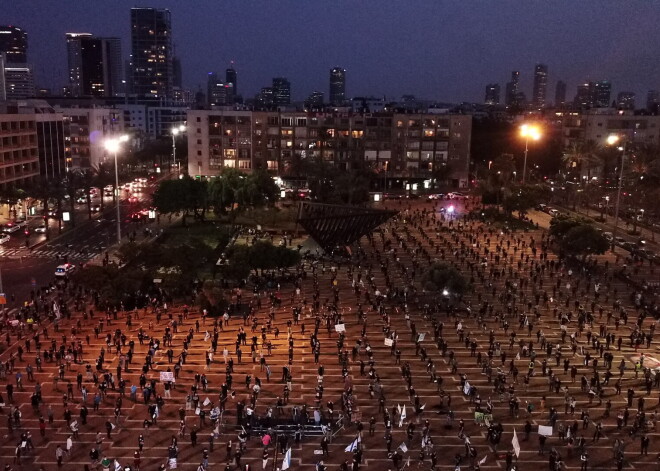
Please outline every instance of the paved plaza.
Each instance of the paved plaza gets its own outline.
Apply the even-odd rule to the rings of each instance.
[[[176,302],[114,315],[96,311],[88,295],[75,305],[69,292],[71,317],[59,320],[58,332],[48,323],[29,331],[9,331],[3,339],[12,346],[1,354],[7,377],[0,382],[13,386],[13,399],[2,385],[5,420],[0,446],[0,463],[8,469],[56,470],[58,446],[63,450],[60,470],[103,469],[102,458],[145,471],[169,468],[168,456],[176,455],[177,469],[196,470],[206,458],[209,470],[280,468],[290,447],[290,469],[379,469],[503,470],[514,464],[517,470],[558,469],[658,469],[660,445],[655,425],[660,389],[652,369],[660,366],[654,334],[655,320],[638,307],[627,283],[612,274],[618,263],[611,254],[598,257],[598,265],[590,271],[561,265],[548,243],[546,230],[509,233],[460,216],[448,222],[438,210],[444,202],[392,203],[400,214],[353,247],[352,262],[308,259],[292,271],[296,279],[256,291],[251,284],[233,292],[233,300],[252,307],[250,317],[204,318],[198,308]],[[461,304],[438,293],[425,293],[419,281],[425,269],[435,260],[455,265],[473,284]],[[168,370],[178,376],[170,393],[159,378]],[[660,277],[647,266],[640,266],[636,276]],[[511,452],[514,429],[521,448],[518,458]],[[41,344],[41,367],[37,368],[35,331]],[[273,440],[265,447],[261,438],[270,428]],[[214,425],[211,417],[216,407],[224,409]],[[121,369],[132,344],[132,362]],[[143,385],[156,386],[145,400]],[[99,450],[98,463],[89,458],[93,448]],[[80,413],[85,402],[88,413],[84,424]],[[78,381],[89,392],[84,402]],[[41,402],[32,398],[39,383]],[[234,364],[229,385],[228,362]],[[20,371],[22,387],[17,386],[16,374]]]

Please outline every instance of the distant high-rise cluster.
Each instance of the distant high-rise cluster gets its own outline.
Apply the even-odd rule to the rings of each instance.
[[[546,93],[547,89],[548,67],[544,64],[537,64],[535,67],[533,89],[532,95],[533,99],[533,106],[537,109],[543,109],[546,105]]]
[[[485,97],[484,102],[488,105],[496,105],[500,104],[500,87],[498,83],[486,84]]]

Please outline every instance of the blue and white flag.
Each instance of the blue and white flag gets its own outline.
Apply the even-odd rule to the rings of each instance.
[[[357,448],[360,441],[359,437],[356,438],[356,439],[345,448],[345,452],[354,452]]]
[[[291,461],[291,448],[288,448],[285,454],[282,465],[281,469],[282,471],[286,470],[290,467]]]

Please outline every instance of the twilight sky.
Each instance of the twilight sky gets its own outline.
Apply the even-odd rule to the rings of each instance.
[[[347,69],[347,95],[384,95],[395,100],[403,94],[444,101],[483,101],[485,83],[499,82],[503,90],[511,70],[520,70],[522,90],[530,97],[534,63],[543,62],[549,65],[548,100],[553,101],[556,80],[561,79],[568,83],[568,98],[573,98],[578,81],[608,79],[613,83],[613,96],[620,91],[637,92],[637,103],[644,105],[648,89],[660,89],[660,2],[636,0],[517,0],[181,0],[177,1],[77,0],[4,1],[0,22],[24,27],[29,35],[29,61],[35,65],[38,85],[57,89],[67,82],[65,32],[89,32],[101,36],[121,36],[124,56],[130,55],[130,8],[137,5],[171,9],[173,36],[182,63],[184,86],[194,89],[204,84],[207,71],[223,72],[232,59],[238,72],[238,92],[249,98],[276,76],[287,76],[291,82],[293,99],[302,99],[315,89],[328,94],[328,69],[337,64]]]

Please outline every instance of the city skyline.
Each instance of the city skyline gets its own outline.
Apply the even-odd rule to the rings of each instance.
[[[172,16],[172,38],[182,65],[184,86],[195,91],[200,87],[205,90],[207,72],[225,70],[232,60],[241,78],[241,95],[252,98],[275,77],[287,77],[291,83],[292,100],[301,101],[315,90],[327,90],[328,70],[338,64],[351,76],[348,97],[364,95],[386,96],[392,99],[411,93],[418,98],[452,102],[483,102],[483,88],[488,83],[499,83],[503,90],[511,70],[520,70],[520,90],[531,99],[534,66],[538,63],[546,64],[549,70],[547,86],[553,91],[557,80],[567,83],[569,100],[578,85],[586,81],[606,79],[613,84],[613,92],[631,91],[642,97],[650,90],[660,88],[660,53],[653,47],[660,39],[653,20],[660,11],[660,5],[646,2],[629,2],[624,6],[612,1],[576,5],[567,3],[549,5],[539,2],[522,5],[512,2],[489,2],[477,4],[423,2],[408,10],[393,2],[386,2],[377,9],[342,1],[332,8],[322,2],[302,5],[294,1],[237,3],[197,2],[194,10],[173,2],[153,1],[144,6],[170,9]],[[134,3],[122,0],[88,9],[86,3],[72,0],[66,7],[41,0],[25,4],[10,4],[5,9],[3,23],[22,27],[28,34],[28,62],[34,65],[36,83],[56,92],[67,83],[66,32],[88,32],[100,37],[120,37],[126,61],[130,50],[130,9]],[[635,28],[628,28],[626,18],[635,21]],[[274,20],[280,28],[271,27]]]

